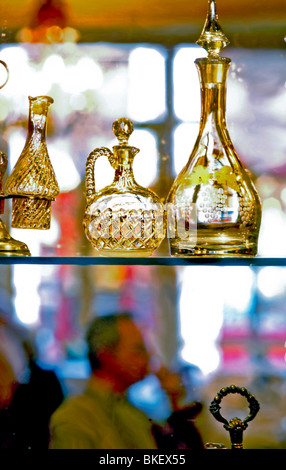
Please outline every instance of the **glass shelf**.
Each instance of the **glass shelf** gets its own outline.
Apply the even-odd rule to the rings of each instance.
[[[243,258],[236,257],[228,258],[208,258],[200,257],[184,258],[165,256],[137,257],[108,257],[86,256],[42,256],[20,257],[9,256],[11,257],[0,257],[0,265],[24,264],[31,265],[77,265],[81,266],[90,265],[137,265],[172,266],[214,265],[219,266],[251,266],[256,267],[271,266],[286,267],[286,258],[247,257]]]

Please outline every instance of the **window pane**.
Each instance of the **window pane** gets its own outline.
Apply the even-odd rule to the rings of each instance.
[[[199,123],[182,123],[177,126],[174,131],[174,136],[173,140],[174,144],[174,171],[176,175],[179,173],[186,164],[188,160],[196,140],[198,134],[199,128]]]
[[[194,61],[197,58],[206,56],[206,52],[202,48],[195,46],[180,48],[176,53],[174,58],[173,67],[174,99],[174,111],[177,118],[186,121],[199,121],[200,117],[200,88],[198,75]]]
[[[165,57],[159,50],[151,48],[137,47],[131,53],[129,59],[129,80],[128,109],[129,117],[139,122],[154,120],[163,115],[166,111],[165,69]]]

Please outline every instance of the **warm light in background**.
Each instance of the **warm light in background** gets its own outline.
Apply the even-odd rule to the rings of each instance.
[[[63,0],[44,0],[41,2],[35,3],[33,10],[30,15],[30,21],[28,26],[25,26],[18,31],[17,36],[17,40],[24,43],[52,43],[75,42],[79,39],[80,35],[76,29],[68,25],[69,19],[69,3]]]

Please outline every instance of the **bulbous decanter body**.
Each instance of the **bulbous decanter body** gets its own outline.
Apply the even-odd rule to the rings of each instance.
[[[177,177],[174,182],[167,199],[173,213],[173,217],[168,217],[169,245],[171,256],[255,256],[257,252],[257,247],[261,216],[261,205],[259,197],[248,172],[238,158],[227,129],[225,112],[226,108],[226,79],[231,59],[219,56],[220,49],[229,43],[218,24],[215,12],[215,2],[209,1],[210,8],[204,30],[198,42],[206,48],[209,54],[207,58],[202,58],[195,61],[199,74],[201,90],[201,114],[199,134],[188,162]],[[192,221],[187,209],[193,206]],[[184,227],[180,235],[177,227]],[[193,230],[188,231],[191,225]]]
[[[48,110],[51,103],[53,103],[53,99],[47,96],[39,96],[37,97],[29,97],[29,110],[28,133],[24,148],[12,172],[6,181],[5,188],[5,192],[12,197],[12,218],[11,225],[15,228],[42,229],[50,229],[51,207],[51,203],[59,193],[59,187],[56,178],[48,153],[46,142],[46,126]]]
[[[132,166],[135,155],[140,151],[136,148],[128,145],[128,139],[133,130],[132,122],[122,117],[113,123],[113,131],[118,138],[119,144],[113,147],[113,153],[107,148],[98,148],[91,152],[87,159],[86,166],[86,208],[83,223],[86,236],[92,245],[101,256],[149,256],[161,243],[165,236],[164,208],[158,196],[152,191],[137,184],[134,178]],[[106,156],[115,170],[114,179],[112,184],[95,193],[94,166],[96,161],[99,156]]]

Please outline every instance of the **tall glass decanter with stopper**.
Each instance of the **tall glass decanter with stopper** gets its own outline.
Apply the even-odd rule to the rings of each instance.
[[[201,115],[199,133],[188,162],[175,180],[167,198],[169,211],[168,224],[168,232],[170,253],[174,256],[256,256],[261,217],[261,203],[249,173],[244,167],[236,153],[226,125],[226,79],[231,60],[218,54],[229,42],[219,24],[214,0],[210,0],[208,13],[202,33],[197,43],[207,51],[208,57],[195,60],[199,76],[201,89]],[[189,207],[195,208],[191,214]]]
[[[124,117],[113,122],[113,131],[118,140],[118,145],[113,146],[113,152],[107,148],[103,147],[95,149],[89,154],[86,164],[86,206],[83,223],[86,236],[99,255],[108,256],[149,256],[161,243],[165,235],[164,208],[158,196],[152,191],[139,185],[135,180],[133,172],[133,160],[139,149],[128,144],[129,137],[133,131],[133,123]],[[113,183],[99,191],[95,191],[95,163],[100,156],[106,156],[115,171]]]

